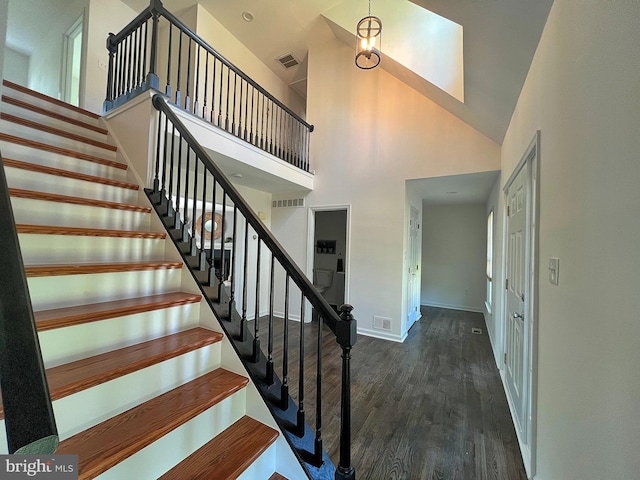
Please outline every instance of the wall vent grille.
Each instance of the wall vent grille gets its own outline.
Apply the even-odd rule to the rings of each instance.
[[[272,200],[272,208],[298,207],[304,207],[304,198],[298,198],[294,199],[288,199]]]
[[[390,318],[378,316],[374,316],[373,319],[373,328],[380,330],[384,330],[389,331],[391,330],[391,323],[392,319]]]
[[[294,57],[292,53],[288,53],[281,56],[276,59],[284,68],[288,69],[293,67],[297,65],[299,65],[300,62]]]

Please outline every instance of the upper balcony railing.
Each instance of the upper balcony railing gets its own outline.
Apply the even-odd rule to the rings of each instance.
[[[305,171],[309,172],[309,144],[312,127],[224,57],[165,8],[160,0],[151,0],[150,5],[143,11],[118,34],[110,34],[107,40],[109,63],[106,98],[104,108],[106,112],[148,88],[164,92],[171,102],[241,139]]]

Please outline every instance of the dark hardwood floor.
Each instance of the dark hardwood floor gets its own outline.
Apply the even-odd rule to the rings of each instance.
[[[403,344],[359,336],[352,357],[352,459],[359,480],[420,480],[424,479],[451,480],[493,479],[498,480],[525,480],[526,476],[507,403],[481,314],[426,307],[422,308],[423,317],[412,328]],[[339,456],[339,427],[341,350],[326,327],[323,336],[323,406],[322,411],[324,447],[336,464]],[[290,321],[289,340],[289,382],[292,396],[297,399],[299,334],[300,323]],[[305,324],[305,373],[307,385],[315,385],[317,324]],[[315,425],[315,386],[305,389],[305,408],[309,425]],[[283,320],[274,320],[274,346],[280,345],[283,332]],[[282,347],[273,349],[277,374],[282,372]],[[260,324],[263,349],[266,353],[268,321],[261,319]],[[482,335],[472,334],[472,327],[482,328]]]

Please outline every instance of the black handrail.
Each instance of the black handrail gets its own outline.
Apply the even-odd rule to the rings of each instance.
[[[109,65],[106,97],[104,107],[106,111],[144,90],[151,88],[160,91],[158,56],[160,46],[158,21],[162,16],[168,23],[167,54],[165,86],[164,92],[175,104],[244,140],[304,170],[309,172],[309,135],[314,128],[222,55],[165,8],[160,0],[151,0],[150,5],[144,10],[118,34],[110,34],[107,40],[107,49],[109,53]],[[178,60],[172,59],[174,27],[178,32]],[[185,37],[187,64],[183,64],[183,34]],[[187,79],[184,93],[180,85],[183,74]],[[175,75],[175,88],[172,92],[171,81]],[[151,18],[152,22],[151,30],[147,25]],[[150,63],[147,68],[147,50]],[[211,104],[207,105],[209,92]],[[210,69],[210,55],[213,61]],[[223,68],[227,70],[225,79]]]
[[[0,250],[2,254],[0,266],[0,383],[9,453],[50,454],[56,451],[59,440],[40,348],[12,207],[1,154],[0,157],[0,212]]]
[[[152,190],[155,204],[163,204],[170,218],[168,224],[180,234],[190,257],[195,258],[200,270],[207,269],[207,256],[212,261],[206,283],[209,287],[218,286],[217,301],[222,301],[222,282],[227,279],[227,271],[231,271],[229,310],[232,318],[235,308],[234,304],[236,244],[242,253],[241,271],[242,279],[242,306],[237,314],[240,334],[237,339],[242,342],[247,341],[248,255],[248,236],[250,227],[256,235],[258,263],[261,257],[261,246],[265,247],[271,255],[269,302],[268,350],[261,379],[267,385],[274,384],[273,334],[275,265],[277,261],[284,274],[284,341],[282,375],[277,406],[284,411],[289,404],[288,346],[290,283],[298,287],[301,293],[301,333],[299,366],[304,366],[304,352],[303,329],[305,300],[309,302],[319,317],[316,387],[316,417],[313,464],[322,465],[322,405],[321,401],[322,379],[322,325],[326,325],[334,334],[343,351],[340,447],[340,459],[335,478],[353,480],[355,476],[350,453],[350,413],[351,409],[350,386],[350,352],[356,341],[356,322],[351,314],[352,306],[346,305],[341,306],[341,315],[337,314],[280,244],[179,118],[163,96],[158,94],[153,97],[152,103],[159,113],[155,176]],[[220,218],[222,235],[219,246],[214,246],[213,237],[206,246],[205,219],[196,227],[195,216],[197,202],[204,217],[206,206],[222,203]],[[250,361],[255,362],[261,357],[258,322],[260,289],[260,270],[259,263],[256,267],[256,316]],[[226,269],[225,230],[227,200],[233,208],[232,264]],[[294,433],[300,437],[305,433],[304,386],[301,380],[299,402],[294,417]],[[193,153],[194,168],[183,168],[182,157],[191,158]],[[194,214],[189,221],[182,213],[190,203]],[[238,217],[243,217],[244,233],[237,236]],[[220,262],[216,273],[215,265],[216,257]],[[193,183],[187,180],[193,175]],[[192,183],[193,190],[187,189]]]

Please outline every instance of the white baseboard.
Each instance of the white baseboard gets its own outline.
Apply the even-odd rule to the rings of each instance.
[[[396,342],[401,343],[406,339],[407,335],[406,333],[402,336],[397,335],[392,333],[358,327],[357,332],[359,334],[367,336]]]
[[[427,303],[421,303],[421,306],[432,307],[442,308],[454,310],[465,311],[477,313],[484,313],[484,308],[480,308],[469,306],[465,306],[445,304],[438,303],[432,302]]]

